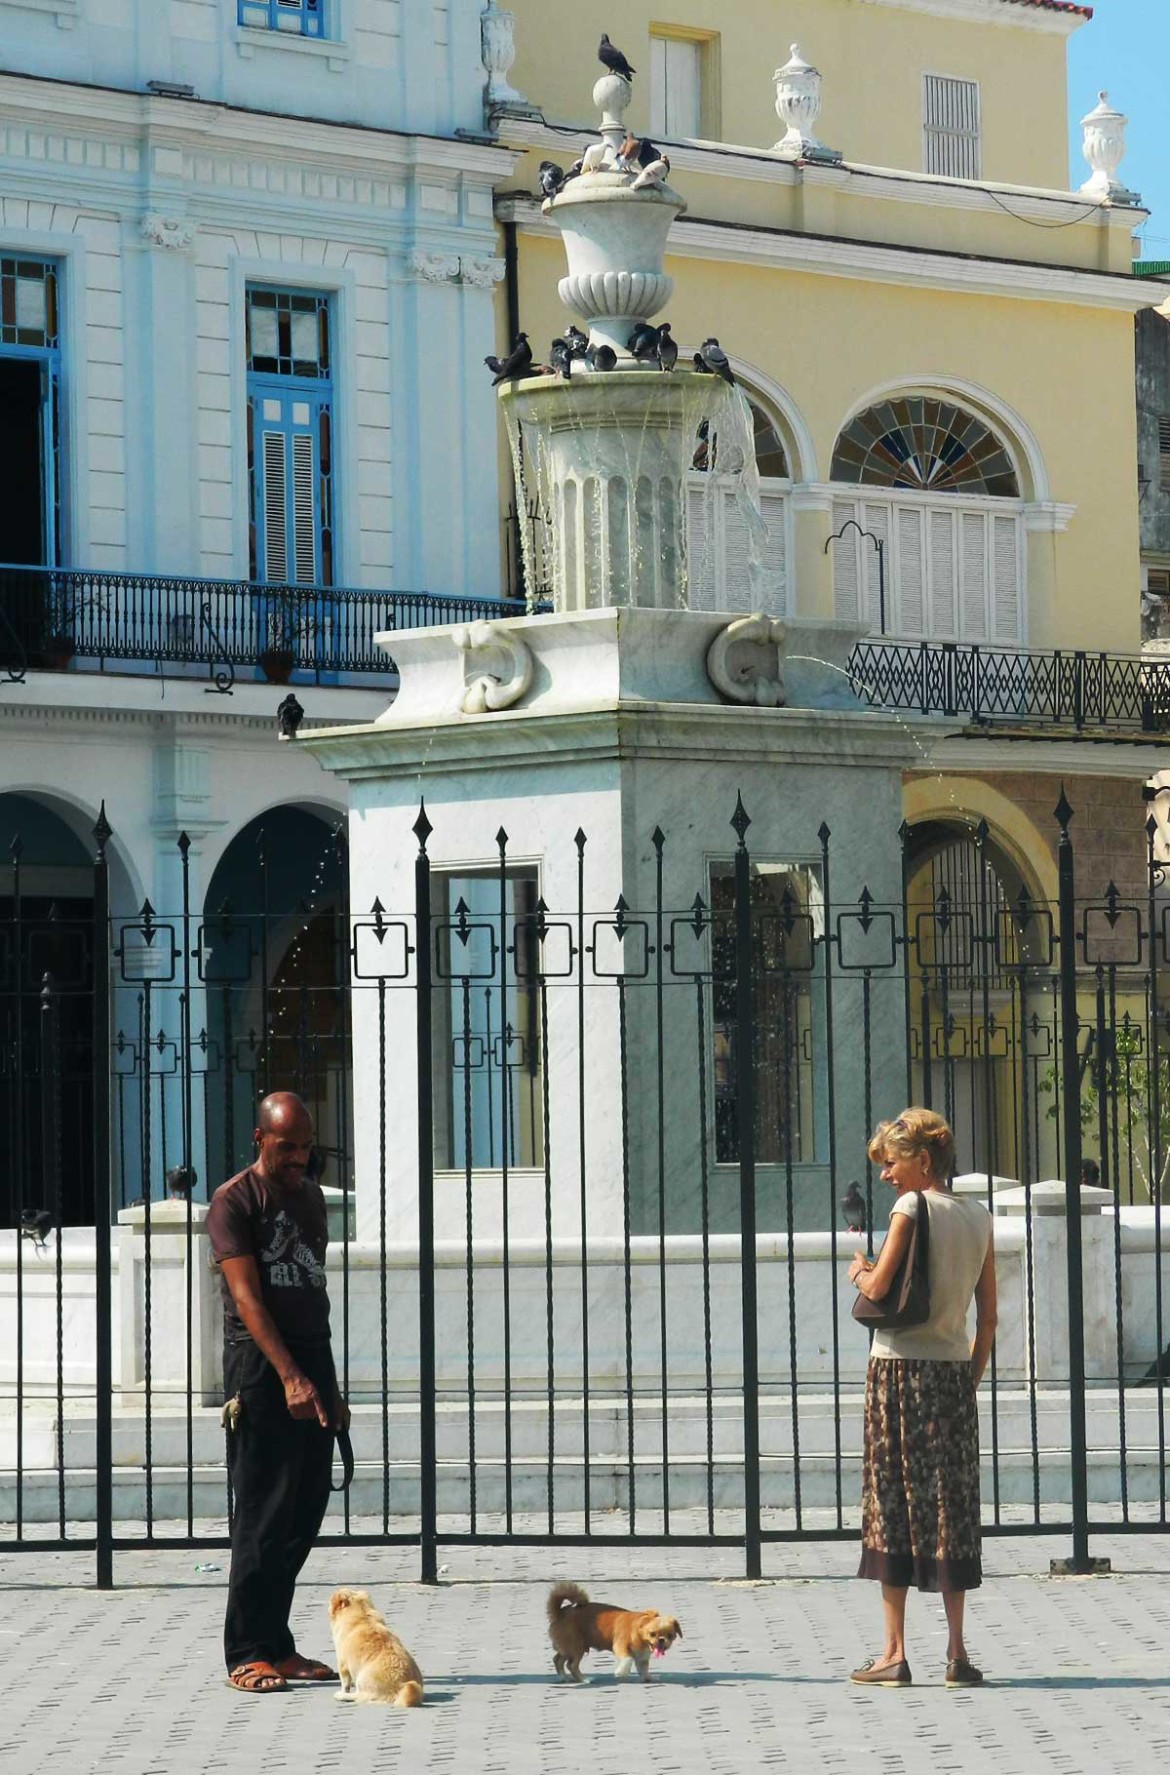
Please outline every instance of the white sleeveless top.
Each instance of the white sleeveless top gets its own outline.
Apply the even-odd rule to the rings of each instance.
[[[969,1361],[970,1355],[967,1316],[991,1239],[992,1221],[986,1207],[975,1198],[931,1189],[923,1197],[929,1216],[929,1250],[930,1318],[922,1325],[906,1329],[876,1329],[870,1353],[872,1359],[908,1359],[942,1361]],[[912,1192],[897,1198],[890,1214],[916,1218],[918,1197]]]

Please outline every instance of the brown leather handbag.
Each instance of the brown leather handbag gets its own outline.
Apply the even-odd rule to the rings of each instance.
[[[885,1296],[873,1301],[859,1291],[852,1307],[853,1317],[870,1329],[906,1329],[926,1323],[930,1314],[929,1254],[929,1213],[923,1192],[917,1191],[916,1196],[918,1206],[911,1228],[910,1242]]]

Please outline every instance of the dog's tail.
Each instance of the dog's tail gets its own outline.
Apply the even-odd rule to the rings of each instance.
[[[564,1608],[577,1606],[588,1602],[587,1594],[581,1587],[572,1583],[567,1582],[556,1585],[550,1592],[547,1603],[547,1608],[550,1625],[559,1618]]]
[[[415,1707],[423,1704],[424,1692],[422,1682],[410,1680],[402,1685],[394,1699],[393,1705],[400,1707]]]

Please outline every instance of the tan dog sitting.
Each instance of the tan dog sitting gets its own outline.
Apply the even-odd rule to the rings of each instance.
[[[407,1707],[420,1706],[424,1700],[423,1679],[418,1666],[375,1608],[367,1592],[345,1587],[334,1592],[329,1601],[329,1616],[342,1692],[337,1698]]]
[[[584,1680],[579,1670],[582,1659],[588,1650],[610,1650],[616,1659],[615,1678],[623,1681],[635,1666],[644,1682],[649,1680],[651,1657],[664,1655],[675,1640],[683,1637],[680,1623],[672,1616],[660,1616],[655,1610],[631,1611],[591,1602],[582,1588],[569,1582],[554,1586],[548,1597],[549,1635],[554,1647],[554,1665],[557,1675],[579,1682]]]

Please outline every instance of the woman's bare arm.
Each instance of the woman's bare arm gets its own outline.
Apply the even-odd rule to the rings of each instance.
[[[992,1232],[974,1296],[976,1311],[976,1332],[971,1348],[971,1363],[975,1386],[980,1384],[988,1362],[997,1324],[997,1294],[994,1243],[994,1237]]]

